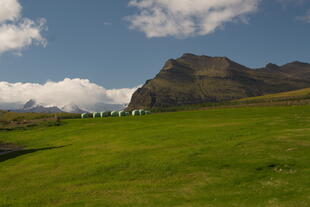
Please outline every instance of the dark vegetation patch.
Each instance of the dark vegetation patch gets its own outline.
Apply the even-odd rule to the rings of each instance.
[[[1,150],[0,153],[0,163],[6,161],[10,159],[13,159],[20,156],[27,154],[34,153],[40,151],[56,149],[64,147],[65,146],[51,147],[40,148],[32,149],[24,149],[20,147],[16,146],[14,147],[16,148],[12,148],[8,151],[4,152],[1,154]],[[0,144],[0,150],[2,146]]]
[[[1,111],[0,114],[0,131],[6,131],[18,129],[26,129],[31,127],[40,126],[58,126],[61,124],[61,120],[64,119],[69,119],[80,118],[80,114],[59,113],[55,114],[37,113],[21,113],[9,112]]]
[[[256,168],[256,171],[262,171],[266,170],[271,171],[269,170],[276,172],[285,172],[294,170],[294,169],[296,165],[291,163],[286,164],[280,163],[270,163],[272,164],[268,164],[265,166],[260,167]]]
[[[0,155],[10,151],[14,151],[22,149],[22,147],[14,144],[6,143],[1,143],[0,141]]]

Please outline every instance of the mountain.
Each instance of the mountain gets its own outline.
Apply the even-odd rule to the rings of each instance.
[[[299,62],[297,61],[281,66],[276,65],[271,63],[262,68],[256,69],[251,69],[235,62],[226,57],[218,57],[200,56],[192,54],[185,54],[177,59],[171,59],[166,62],[164,66],[154,79],[149,80],[133,94],[131,101],[127,109],[129,110],[141,108],[167,107],[190,104],[197,104],[207,102],[219,102],[274,93],[282,92],[310,87],[310,64]]]
[[[97,112],[106,111],[122,110],[126,108],[128,104],[114,104],[98,103],[86,110],[80,108],[78,105],[74,104],[69,104],[62,107],[52,106],[47,106],[44,104],[39,104],[34,100],[32,99],[28,101],[22,106],[16,107],[14,109],[10,109],[9,108],[9,106],[8,106],[4,109],[8,109],[10,111],[21,113],[64,113],[62,112],[71,113],[87,113],[97,111]]]
[[[37,103],[36,101],[32,99],[25,103],[25,104],[23,108],[22,109],[12,110],[10,111],[21,113],[62,113],[63,111],[59,109],[59,108],[55,106],[51,107],[46,107]]]
[[[84,113],[88,113],[87,111],[80,109],[77,105],[73,104],[68,104],[70,105],[66,105],[61,108],[62,111],[69,113],[80,113],[80,114]]]
[[[28,101],[28,103],[27,101],[23,107],[23,109],[27,110],[28,109],[34,108],[34,107],[38,106],[38,105],[35,100],[32,99]]]
[[[309,102],[310,100],[310,88],[303,88],[305,89],[301,89],[292,91],[278,93],[274,94],[270,94],[261,96],[245,98],[237,100],[234,100],[234,102],[241,102],[248,103],[255,102],[253,103],[266,102],[270,102],[289,101],[302,100],[306,100],[306,102]]]

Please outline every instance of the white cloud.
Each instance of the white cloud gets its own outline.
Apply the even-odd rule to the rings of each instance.
[[[310,23],[310,10],[308,10],[308,12],[303,16],[299,16],[298,15],[297,20],[305,21],[304,22]]]
[[[113,24],[110,22],[104,22],[104,24],[103,22],[104,26],[111,26]]]
[[[21,10],[22,9],[20,4],[15,0],[0,0],[0,23],[3,23],[4,21],[11,20],[11,21],[15,20],[19,17]]]
[[[206,35],[214,31],[218,28],[222,27],[225,23],[237,20],[243,21],[247,15],[257,10],[260,0],[130,0],[129,5],[135,7],[139,10],[139,13],[126,18],[130,23],[130,28],[138,30],[145,33],[148,38],[172,36],[177,37],[185,37],[201,35]]]
[[[307,1],[308,0],[276,0],[280,3],[287,4],[291,4],[292,3],[298,5],[300,5]]]
[[[310,0],[277,0],[278,2],[282,4],[283,8],[286,9],[291,8],[292,4],[294,6],[300,7],[304,7],[305,3],[310,2]],[[296,20],[303,21],[307,23],[310,23],[310,9],[309,9],[306,14],[305,14],[301,16],[297,16],[296,19]]]
[[[46,19],[40,19],[36,21],[23,17],[22,17],[21,13],[22,7],[18,1],[19,0],[0,0],[0,54],[5,52],[12,51],[20,54],[21,50],[30,45],[35,44],[41,45],[45,46],[47,42],[42,36],[42,32],[46,30],[46,25],[45,27]]]
[[[124,104],[129,103],[132,95],[137,88],[110,89],[106,89],[85,79],[71,79],[67,78],[62,81],[56,82],[49,81],[44,84],[28,83],[16,83],[0,82],[0,105],[7,106],[11,104],[15,106],[19,104],[23,104],[29,100],[32,99],[45,106],[57,106],[60,108],[66,105],[75,104],[86,110],[93,111],[96,105],[103,103],[112,104]]]

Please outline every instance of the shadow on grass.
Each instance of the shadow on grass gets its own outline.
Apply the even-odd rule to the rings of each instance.
[[[55,147],[50,147],[34,149],[23,149],[15,151],[12,151],[2,155],[0,155],[0,163],[6,161],[10,159],[14,159],[15,158],[26,154],[35,153],[35,152],[49,150],[61,148],[66,147],[64,146],[59,146]]]

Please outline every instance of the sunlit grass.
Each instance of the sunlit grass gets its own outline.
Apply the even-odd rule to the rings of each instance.
[[[291,98],[292,99],[296,99],[300,98],[301,99],[306,98],[310,99],[310,88],[307,88],[299,90],[285,92],[281,93],[264,95],[264,96],[253,97],[241,99],[238,101],[252,101],[256,100],[257,101],[262,100],[260,101],[266,100],[264,101],[271,100],[283,100]]]
[[[4,131],[0,132],[0,141],[18,144],[32,150],[13,157],[0,158],[0,206],[20,206],[24,207],[63,206],[152,207],[170,206],[195,207],[221,206],[256,207],[266,206],[275,207],[307,207],[310,202],[310,115],[310,106],[288,106],[284,107],[262,107],[238,108],[156,114],[140,117],[128,117],[64,120],[60,126],[43,126],[22,130]]]

